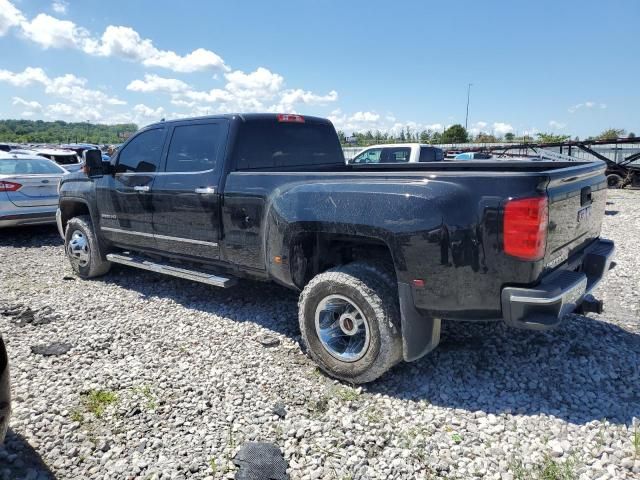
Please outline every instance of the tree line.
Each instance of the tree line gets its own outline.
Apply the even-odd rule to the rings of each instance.
[[[483,132],[473,135],[460,124],[455,124],[441,132],[430,130],[417,131],[407,127],[396,133],[378,131],[354,132],[349,137],[342,131],[338,131],[341,143],[345,145],[365,146],[374,144],[395,143],[455,144],[464,143],[492,143],[507,142],[522,143],[535,142],[548,143],[563,142],[571,139],[571,135],[563,135],[541,132],[534,136],[528,135],[517,136],[510,132],[502,136]],[[595,136],[590,136],[585,140],[610,140],[623,137],[636,138],[633,132],[627,133],[624,129],[610,128]],[[574,138],[576,141],[580,140],[579,136]]]
[[[51,143],[55,144],[72,143],[113,144],[122,142],[125,136],[138,130],[138,126],[134,124],[118,124],[114,125],[96,124],[85,122],[68,123],[63,121],[54,121],[50,122],[39,120],[0,120],[0,141],[4,142],[27,143]]]
[[[121,143],[127,135],[139,130],[137,124],[123,124],[109,125],[84,122],[68,123],[63,121],[21,120],[0,120],[0,141],[20,143],[72,143],[83,142],[97,144]],[[345,145],[365,146],[374,144],[411,142],[431,144],[484,143],[511,142],[519,143],[534,142],[552,143],[565,141],[571,139],[571,135],[559,135],[551,133],[537,133],[535,137],[527,135],[517,136],[513,133],[507,133],[503,136],[483,132],[473,135],[460,124],[455,124],[442,131],[425,130],[419,131],[407,127],[396,133],[377,131],[356,132],[347,137],[343,131],[338,131],[341,143]],[[624,129],[610,128],[593,137],[586,138],[608,140],[623,137],[636,138],[633,132],[627,133]],[[573,139],[579,140],[578,136]]]

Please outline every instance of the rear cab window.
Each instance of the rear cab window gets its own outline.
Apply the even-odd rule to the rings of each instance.
[[[167,172],[201,172],[215,170],[218,166],[222,148],[226,140],[227,127],[226,123],[210,123],[179,125],[174,128],[169,146],[165,170]]]
[[[344,157],[337,134],[330,123],[312,121],[296,122],[279,121],[273,118],[247,120],[240,124],[233,152],[233,159],[237,170],[258,170],[262,169],[281,170],[286,169],[299,170],[314,167],[322,168],[330,166],[344,165]]]

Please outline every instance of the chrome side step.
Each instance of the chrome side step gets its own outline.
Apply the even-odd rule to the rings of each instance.
[[[111,262],[177,277],[223,288],[231,287],[237,283],[236,278],[228,278],[215,275],[205,271],[201,271],[184,268],[173,265],[167,263],[155,262],[140,256],[131,255],[126,253],[118,253],[120,254],[110,253],[105,257]]]

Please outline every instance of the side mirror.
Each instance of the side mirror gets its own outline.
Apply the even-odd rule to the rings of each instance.
[[[83,151],[84,170],[88,177],[90,178],[103,176],[106,173],[108,173],[108,162],[103,162],[102,157],[102,152],[97,149],[92,149]]]

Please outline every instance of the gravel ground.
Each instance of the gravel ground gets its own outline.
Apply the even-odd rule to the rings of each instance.
[[[640,478],[640,256],[640,191],[610,191],[604,235],[617,241],[617,267],[597,290],[607,309],[605,315],[573,316],[556,332],[536,333],[511,330],[499,324],[446,323],[440,348],[416,363],[400,365],[374,384],[355,389],[328,379],[300,352],[296,313],[297,295],[276,286],[244,282],[234,289],[222,290],[125,268],[114,268],[108,276],[91,282],[73,278],[54,228],[3,230],[0,241],[0,325],[11,359],[14,413],[7,443],[0,450],[0,479],[91,478],[233,478],[236,472],[231,459],[246,440],[273,441],[281,447],[292,479],[483,478],[493,479],[566,478]]]

